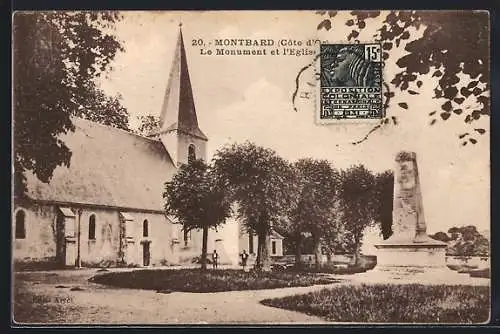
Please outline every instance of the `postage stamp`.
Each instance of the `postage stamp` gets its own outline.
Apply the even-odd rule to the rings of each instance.
[[[382,83],[381,50],[380,44],[372,43],[368,44],[320,44],[320,60],[319,64],[320,78],[319,92],[317,95],[319,99],[319,105],[317,119],[321,123],[327,123],[349,119],[381,119],[384,115],[382,100]]]

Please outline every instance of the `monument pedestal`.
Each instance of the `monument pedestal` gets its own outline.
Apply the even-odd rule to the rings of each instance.
[[[435,268],[446,267],[446,259],[445,255],[447,244],[427,237],[427,240],[420,242],[409,240],[405,242],[389,239],[375,246],[377,249],[377,265],[382,267],[401,266],[409,266]]]
[[[378,266],[366,273],[358,274],[357,279],[366,284],[413,284],[436,285],[481,285],[485,284],[485,279],[472,278],[470,275],[463,273],[462,274],[452,270],[447,267],[429,267],[407,266]]]
[[[389,239],[382,243],[374,246],[377,248],[377,265],[373,270],[373,274],[379,277],[381,281],[392,282],[396,280],[406,283],[445,283],[461,281],[468,278],[452,270],[447,267],[445,254],[447,244],[427,237],[419,241],[402,242]]]

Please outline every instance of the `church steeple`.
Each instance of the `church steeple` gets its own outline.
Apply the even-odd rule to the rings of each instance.
[[[196,158],[204,158],[205,144],[208,139],[199,127],[197,117],[190,77],[188,69],[186,53],[184,45],[181,24],[179,24],[179,33],[173,61],[165,93],[160,116],[159,132],[160,138],[164,144],[176,164],[187,162],[189,145],[196,147]]]

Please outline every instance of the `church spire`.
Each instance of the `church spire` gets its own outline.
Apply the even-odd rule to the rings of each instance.
[[[195,137],[202,140],[207,141],[208,139],[203,132],[199,129],[194,100],[183,39],[182,30],[182,23],[180,23],[177,43],[173,61],[164,98],[160,116],[160,128],[159,133],[177,132],[186,135]]]

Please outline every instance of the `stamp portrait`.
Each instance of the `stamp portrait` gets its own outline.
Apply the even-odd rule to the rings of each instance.
[[[320,91],[319,95],[320,105],[318,119],[321,122],[344,119],[381,119],[384,114],[382,106],[382,88],[381,49],[380,44],[374,43],[370,44],[320,44]]]

